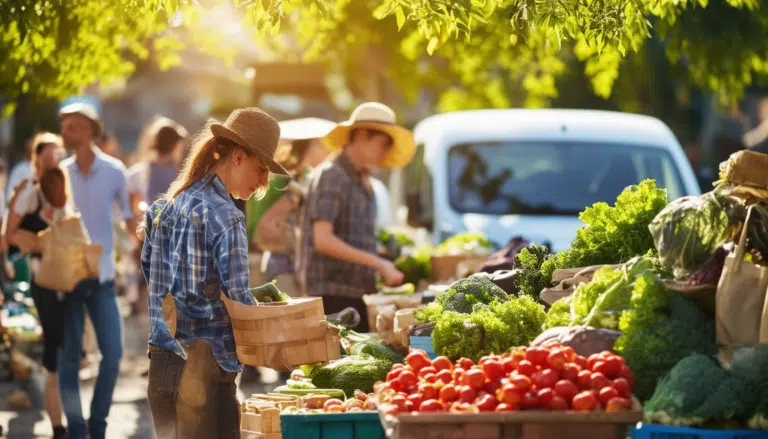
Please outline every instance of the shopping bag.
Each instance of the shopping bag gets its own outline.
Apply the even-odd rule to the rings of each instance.
[[[92,244],[82,223],[79,215],[73,215],[55,222],[48,228],[39,233],[41,244],[42,256],[39,270],[36,276],[36,283],[45,288],[62,292],[72,292],[77,284],[83,280],[99,276],[102,249],[100,245]]]
[[[716,311],[716,327],[717,343],[725,345],[753,345],[759,343],[761,322],[764,313],[766,294],[768,287],[768,268],[744,261],[746,249],[747,231],[752,211],[750,206],[743,228],[738,245],[733,253],[727,256],[719,283],[717,288],[715,301]]]

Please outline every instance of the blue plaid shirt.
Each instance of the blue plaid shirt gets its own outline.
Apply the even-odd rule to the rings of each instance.
[[[170,203],[163,199],[156,201],[145,214],[145,240],[142,250],[141,265],[148,284],[150,325],[149,344],[164,350],[171,351],[186,359],[185,349],[194,339],[203,339],[212,345],[214,357],[223,370],[233,372],[243,371],[237,357],[232,327],[224,304],[219,295],[223,292],[231,299],[246,304],[255,304],[254,300],[248,290],[248,246],[243,213],[235,206],[220,179],[214,176],[208,176],[182,192]],[[162,314],[162,302],[169,292],[173,296],[177,312],[177,327],[174,339]]]

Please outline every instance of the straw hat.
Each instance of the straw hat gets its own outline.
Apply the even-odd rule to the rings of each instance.
[[[415,143],[411,131],[396,124],[394,111],[383,103],[369,102],[360,105],[353,112],[349,120],[340,123],[327,135],[322,139],[330,152],[340,151],[350,140],[350,132],[357,128],[371,129],[385,133],[392,137],[393,141],[392,147],[382,160],[379,166],[389,168],[399,168],[408,164],[415,153]]]
[[[325,137],[336,125],[336,123],[325,119],[309,117],[311,118],[302,118],[289,120],[280,122],[281,135],[281,139],[287,141],[300,140],[317,139]]]
[[[246,108],[233,111],[224,123],[213,123],[210,127],[212,134],[217,137],[221,137],[236,143],[262,159],[271,173],[283,175],[291,175],[273,159],[280,137],[280,125],[276,120],[258,108]]]
[[[93,129],[93,138],[97,138],[101,136],[103,132],[103,123],[94,107],[87,103],[83,102],[76,102],[62,107],[59,111],[59,117],[62,118],[68,115],[76,114],[86,118],[91,122]]]

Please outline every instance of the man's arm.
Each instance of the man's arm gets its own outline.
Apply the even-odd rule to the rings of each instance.
[[[123,221],[122,226],[125,231],[130,235],[135,238],[135,232],[137,229],[138,223],[138,219],[133,210],[129,198],[127,186],[127,180],[125,175],[122,171],[118,180],[117,201],[119,205]]]
[[[318,220],[313,223],[313,230],[314,250],[332,258],[342,260],[346,262],[365,266],[380,271],[384,262],[381,258],[374,254],[355,248],[336,236],[333,230],[333,224],[327,221]]]

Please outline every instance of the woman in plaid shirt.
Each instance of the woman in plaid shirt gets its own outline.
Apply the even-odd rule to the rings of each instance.
[[[179,176],[166,195],[150,207],[139,230],[139,237],[144,239],[140,265],[148,282],[150,326],[148,348],[150,360],[148,396],[157,438],[203,438],[234,439],[239,437],[239,404],[236,398],[235,377],[243,369],[237,358],[232,328],[221,294],[241,303],[255,304],[248,288],[248,246],[243,213],[236,206],[232,198],[247,199],[257,192],[264,196],[269,173],[288,174],[273,158],[281,134],[277,121],[259,109],[250,108],[234,111],[224,124],[212,123],[199,134]],[[177,310],[175,333],[171,333],[162,313],[162,302],[169,293]]]

